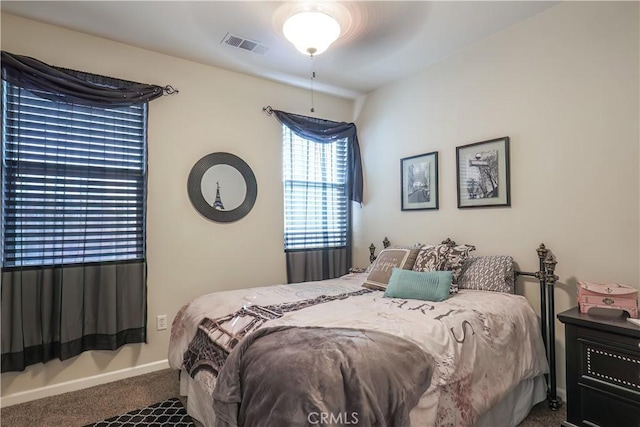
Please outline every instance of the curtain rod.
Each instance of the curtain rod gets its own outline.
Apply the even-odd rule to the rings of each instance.
[[[164,94],[169,95],[178,94],[179,92],[179,90],[170,85],[167,85],[163,87],[163,90]]]

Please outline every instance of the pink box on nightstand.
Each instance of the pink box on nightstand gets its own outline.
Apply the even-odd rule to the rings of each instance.
[[[631,318],[638,318],[638,290],[631,286],[619,284],[600,284],[583,281],[578,281],[577,290],[577,298],[581,313],[587,313],[592,307],[617,309],[627,311]]]

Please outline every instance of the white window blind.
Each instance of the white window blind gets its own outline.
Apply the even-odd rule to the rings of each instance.
[[[284,248],[288,250],[343,247],[347,245],[349,221],[349,206],[347,194],[347,138],[331,143],[319,143],[302,138],[293,133],[287,126],[283,126],[283,162],[285,225]]]
[[[2,103],[2,215],[3,267],[53,265],[137,259],[144,259],[146,156],[146,104],[127,107],[108,108],[92,107],[49,101],[3,80]]]

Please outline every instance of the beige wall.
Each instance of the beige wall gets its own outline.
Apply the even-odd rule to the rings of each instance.
[[[162,98],[151,103],[149,116],[148,255],[148,345],[128,345],[116,352],[93,351],[64,362],[55,361],[30,367],[23,373],[2,374],[2,396],[166,359],[169,331],[155,332],[155,317],[166,313],[170,321],[181,306],[192,298],[207,292],[285,282],[286,278],[284,254],[282,249],[283,221],[281,166],[281,129],[276,120],[262,113],[262,107],[268,105],[284,110],[306,114],[310,111],[308,91],[266,81],[139,49],[110,41],[2,14],[2,50],[35,57],[50,64],[131,80],[164,85],[169,83],[181,91],[178,95]],[[193,164],[204,155],[224,150],[239,156],[249,164],[257,178],[258,196],[253,210],[242,220],[229,224],[217,224],[204,219],[193,209],[186,192],[187,177]],[[351,121],[352,101],[317,94],[315,98],[316,114],[330,119]]]
[[[366,265],[368,254],[366,248],[372,240],[379,248],[385,235],[394,243],[435,242],[450,236],[459,242],[476,244],[478,254],[512,254],[525,270],[537,269],[536,246],[543,241],[558,257],[557,312],[576,306],[575,291],[576,279],[625,283],[638,286],[639,278],[639,55],[638,3],[585,2],[565,2],[450,57],[420,73],[376,91],[357,101],[358,123],[365,171],[365,205],[356,211],[356,262]],[[511,208],[457,210],[456,191],[455,147],[503,136],[511,136]],[[438,150],[440,163],[440,210],[400,212],[400,158]],[[564,389],[564,329],[557,322],[560,384]],[[537,289],[529,288],[526,295],[537,306]]]

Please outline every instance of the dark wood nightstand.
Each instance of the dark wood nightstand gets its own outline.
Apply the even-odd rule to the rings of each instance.
[[[576,307],[558,314],[559,320],[565,324],[567,400],[567,420],[562,426],[640,427],[640,328],[620,316],[597,315],[592,311],[588,314],[584,314]]]

